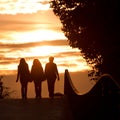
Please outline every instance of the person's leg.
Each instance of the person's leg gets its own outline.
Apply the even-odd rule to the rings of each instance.
[[[38,87],[37,89],[37,85],[38,84],[34,83],[35,89],[35,94],[37,99],[38,95],[38,89],[37,91]]]
[[[24,98],[24,88],[22,84],[21,86],[21,94],[23,100]]]
[[[40,99],[41,97],[41,83],[40,81],[38,88],[38,95]]]
[[[26,99],[27,97],[27,84],[29,83],[25,82],[27,83],[23,82],[21,82],[21,91],[22,99]]]
[[[48,80],[48,85],[49,97],[53,98],[54,96],[54,92],[55,80]]]
[[[51,96],[53,99],[54,95],[54,89],[55,85],[55,81],[56,80],[52,81],[51,86]]]
[[[49,79],[47,79],[47,83],[48,87],[49,97],[51,97],[51,83]]]
[[[26,100],[27,97],[27,84],[26,82],[24,89],[24,94]]]

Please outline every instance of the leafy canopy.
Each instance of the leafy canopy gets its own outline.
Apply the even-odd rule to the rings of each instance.
[[[74,48],[79,48],[81,52],[83,57],[86,59],[87,63],[93,67],[93,72],[89,73],[90,77],[92,75],[98,76],[104,73],[109,73],[113,75],[114,77],[119,78],[120,69],[120,41],[119,43],[120,37],[120,15],[119,10],[120,8],[118,0],[54,0],[51,2],[51,6],[55,15],[58,16],[63,26],[63,28],[62,29],[69,42],[69,45]]]

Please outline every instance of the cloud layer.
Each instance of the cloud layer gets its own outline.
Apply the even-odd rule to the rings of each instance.
[[[32,64],[34,58],[38,58],[41,62],[44,68],[45,65],[48,61],[49,56],[54,56],[60,72],[64,72],[65,69],[69,69],[71,71],[80,71],[84,70],[89,69],[85,61],[80,54],[80,50],[76,49],[72,49],[69,45],[67,39],[64,34],[61,30],[62,26],[59,19],[55,16],[52,10],[52,9],[47,10],[43,10],[50,0],[0,0],[0,74],[16,72],[19,61],[21,57],[24,57],[31,68]]]
[[[38,12],[40,10],[48,10],[50,5],[49,6],[49,1],[51,0],[0,0],[0,14],[16,14],[21,13],[25,14],[29,13],[29,14]]]

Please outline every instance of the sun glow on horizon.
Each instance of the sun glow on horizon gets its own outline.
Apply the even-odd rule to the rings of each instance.
[[[63,32],[61,31],[58,32],[58,31],[46,29],[39,29],[41,30],[36,30],[25,32],[20,33],[22,32],[17,33],[19,32],[14,33],[16,32],[12,32],[7,34],[9,35],[6,35],[8,39],[6,39],[2,40],[2,43],[8,43],[8,42],[12,44],[13,43],[18,43],[16,44],[20,43],[24,43],[35,42],[46,41],[46,40],[48,41],[60,39],[61,40],[66,40],[67,38],[65,37]],[[9,40],[12,39],[11,41]]]
[[[44,56],[48,56],[52,54],[56,54],[57,53],[62,52],[62,48],[58,46],[53,46],[55,47],[51,46],[39,46],[41,47],[37,47],[31,48],[30,52],[31,51],[30,55],[31,54],[35,55],[33,56],[39,56],[37,55]],[[38,53],[38,51],[39,51],[39,52]]]
[[[0,68],[1,69],[4,71],[10,71],[8,70],[15,72],[17,69],[17,67],[19,63],[19,61],[17,62],[15,61],[18,60],[24,56],[25,56],[25,58],[28,64],[29,64],[29,68],[31,68],[33,61],[34,57],[35,58],[41,59],[40,60],[43,66],[44,69],[45,65],[48,61],[49,56],[54,56],[55,58],[55,62],[58,66],[59,72],[62,73],[66,70],[64,69],[69,69],[70,72],[82,71],[90,69],[88,65],[87,65],[85,61],[82,57],[79,52],[80,52],[77,48],[75,49],[70,49],[70,47],[68,46],[57,46],[43,45],[45,46],[41,46],[31,47],[32,48],[22,50],[22,52],[18,50],[19,51],[15,51],[11,53],[9,53],[9,52],[5,54],[6,59],[7,58],[11,58],[11,56],[15,56],[16,58],[17,59],[8,64],[9,60],[6,60],[7,65],[1,65]],[[5,60],[1,60],[1,62],[5,62]],[[73,56],[72,53],[73,53],[74,53]],[[72,56],[71,58],[71,54]]]

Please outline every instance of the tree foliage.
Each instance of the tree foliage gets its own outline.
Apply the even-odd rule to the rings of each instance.
[[[120,37],[120,29],[119,31],[120,25],[120,17],[119,8],[120,10],[119,2],[116,0],[54,0],[51,2],[51,6],[55,15],[58,16],[63,26],[62,30],[67,38],[68,38],[69,44],[71,47],[80,49],[83,56],[86,59],[87,63],[93,67],[93,72],[88,75],[93,75],[98,76],[104,73],[108,73],[119,79],[120,67],[120,41],[119,43]]]

